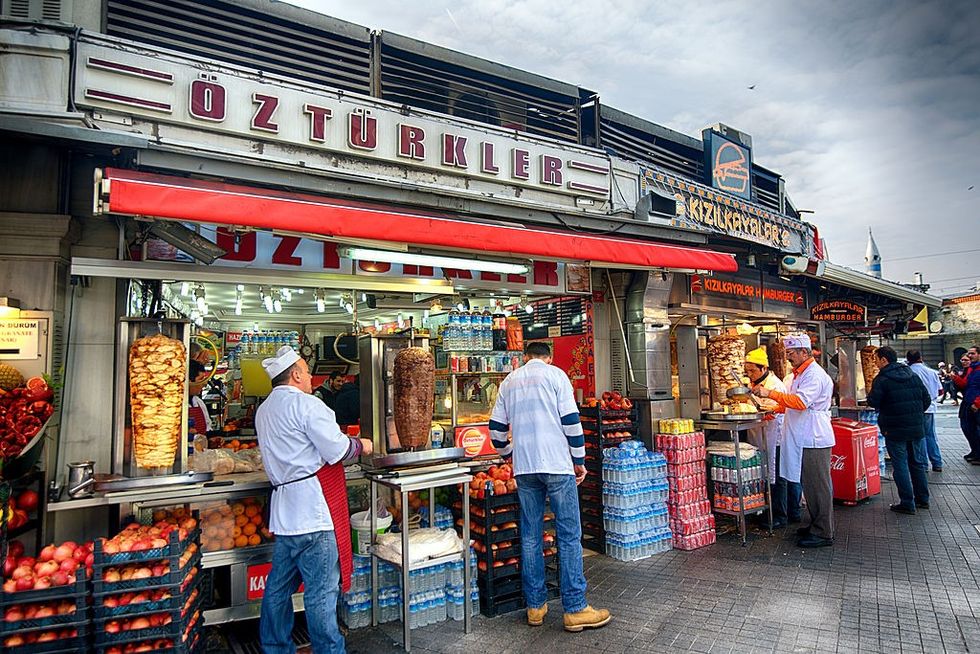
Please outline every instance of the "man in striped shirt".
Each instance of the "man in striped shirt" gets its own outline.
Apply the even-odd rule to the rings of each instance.
[[[555,517],[559,558],[560,582],[565,630],[575,632],[603,626],[612,619],[607,609],[592,609],[585,600],[586,584],[582,562],[581,531],[577,486],[586,477],[584,436],[572,387],[565,373],[552,365],[551,349],[546,343],[534,342],[525,349],[525,365],[508,375],[500,386],[498,397],[491,415],[489,429],[494,444],[501,456],[513,459],[513,471],[517,481],[521,515],[522,579],[529,625],[542,625],[548,608],[543,553],[543,528],[545,504],[547,498]]]

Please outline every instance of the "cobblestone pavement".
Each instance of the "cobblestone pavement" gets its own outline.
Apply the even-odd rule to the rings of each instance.
[[[470,634],[463,635],[461,622],[445,622],[412,631],[412,652],[499,653],[513,652],[841,652],[980,652],[980,466],[970,466],[961,458],[966,449],[953,406],[942,406],[936,421],[946,469],[940,473],[930,472],[931,508],[908,517],[890,512],[887,505],[898,500],[893,481],[883,480],[882,496],[856,507],[836,506],[837,536],[834,547],[804,551],[794,545],[795,529],[790,527],[771,537],[756,531],[744,548],[733,533],[719,534],[718,544],[693,552],[673,551],[629,564],[603,556],[588,557],[585,562],[591,604],[611,609],[615,619],[603,629],[573,635],[562,630],[560,600],[552,601],[544,626],[532,628],[525,625],[523,611],[492,619],[476,616]],[[401,652],[401,623],[353,631],[348,638],[349,653]]]

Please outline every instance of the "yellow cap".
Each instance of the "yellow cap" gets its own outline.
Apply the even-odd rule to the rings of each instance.
[[[769,367],[768,357],[765,348],[759,347],[749,352],[746,356],[746,362],[755,364],[761,366]]]

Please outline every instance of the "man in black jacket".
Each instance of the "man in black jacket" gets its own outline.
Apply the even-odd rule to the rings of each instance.
[[[910,515],[915,514],[916,508],[929,509],[929,497],[927,474],[928,462],[924,433],[924,412],[931,404],[932,398],[922,382],[908,366],[897,363],[897,353],[891,347],[881,347],[876,350],[876,364],[879,370],[867,399],[869,404],[879,410],[878,426],[884,436],[893,467],[893,476],[901,502],[890,506],[891,511]]]

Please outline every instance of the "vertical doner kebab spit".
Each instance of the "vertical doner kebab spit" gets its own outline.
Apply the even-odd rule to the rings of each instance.
[[[404,448],[412,450],[423,448],[429,442],[434,403],[434,385],[435,377],[433,356],[426,348],[409,347],[399,351],[396,355],[393,366],[393,386],[394,398],[393,415],[396,429],[400,443]]]
[[[145,469],[172,467],[180,443],[186,376],[186,351],[183,343],[160,334],[136,339],[131,346],[129,360],[129,379],[133,448],[137,466]]]
[[[862,368],[864,386],[866,394],[870,393],[874,381],[879,371],[876,364],[876,354],[877,348],[869,345],[860,349],[860,356]]]
[[[722,335],[710,339],[707,345],[707,358],[710,371],[711,395],[713,404],[726,404],[730,403],[726,393],[729,388],[741,386],[742,382],[740,377],[734,376],[733,371],[742,371],[746,352],[744,340],[737,336]]]

